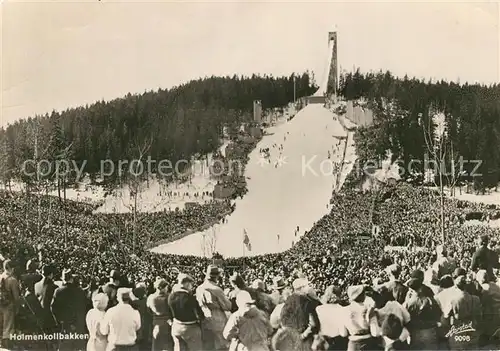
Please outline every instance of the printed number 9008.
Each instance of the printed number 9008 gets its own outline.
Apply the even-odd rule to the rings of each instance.
[[[457,335],[459,336],[454,336],[454,340],[457,342],[469,342],[471,339],[469,335]]]

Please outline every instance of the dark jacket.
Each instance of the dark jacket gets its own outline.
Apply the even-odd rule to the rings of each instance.
[[[301,334],[305,332],[311,336],[318,333],[320,329],[320,322],[315,308],[322,304],[321,303],[305,295],[292,294],[284,303],[281,313],[281,323],[282,327],[288,327],[296,330]]]
[[[385,287],[393,297],[396,301],[402,304],[405,302],[407,293],[408,293],[408,287],[404,285],[401,281],[397,280],[393,280],[395,281],[386,282],[388,283],[384,284]]]
[[[24,287],[31,292],[33,292],[35,284],[44,278],[39,274],[35,272],[31,272],[22,275],[21,278],[22,284],[23,282]]]
[[[86,299],[84,291],[79,287],[71,283],[65,283],[62,287],[55,289],[54,296],[51,306],[52,313],[61,327],[63,332],[84,332],[85,328],[86,306]]]
[[[485,246],[481,246],[473,255],[470,269],[475,272],[479,270],[486,270],[490,278],[493,277],[493,269],[498,267],[498,256],[495,256],[494,252]],[[495,263],[495,257],[497,260]]]
[[[204,317],[203,311],[201,309],[194,295],[183,289],[173,290],[168,299],[168,303],[173,317],[177,320],[183,322],[196,322],[201,321]]]

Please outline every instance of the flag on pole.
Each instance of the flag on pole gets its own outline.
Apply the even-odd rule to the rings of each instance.
[[[244,229],[243,232],[244,234],[243,243],[249,252],[250,250],[251,252],[251,245],[249,237],[248,237],[246,229]]]

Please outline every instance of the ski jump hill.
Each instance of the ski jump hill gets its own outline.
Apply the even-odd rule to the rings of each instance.
[[[249,161],[245,170],[248,192],[243,198],[235,200],[235,210],[225,221],[203,231],[186,236],[181,239],[155,247],[151,251],[158,253],[203,256],[210,257],[215,251],[226,257],[239,257],[281,252],[292,247],[306,231],[310,230],[318,220],[329,212],[329,203],[333,192],[340,190],[356,159],[352,134],[345,129],[336,115],[324,106],[327,95],[333,88],[336,92],[337,77],[336,60],[336,34],[329,33],[329,52],[326,72],[318,91],[308,99],[306,106],[301,110],[287,123],[266,129],[266,134],[249,156]],[[245,232],[248,237],[248,244],[244,245]]]

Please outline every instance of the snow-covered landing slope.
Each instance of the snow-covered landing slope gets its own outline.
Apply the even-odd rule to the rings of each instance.
[[[345,140],[337,138],[348,136],[335,115],[320,105],[312,104],[304,108],[289,123],[273,128],[272,135],[266,135],[251,154],[245,173],[248,184],[248,193],[241,199],[236,200],[236,209],[227,219],[226,223],[218,225],[204,232],[192,234],[174,242],[156,247],[151,251],[159,253],[186,254],[203,256],[207,251],[203,247],[203,236],[213,238],[215,235],[215,250],[227,257],[232,256],[253,255],[278,252],[291,248],[292,242],[297,242],[300,236],[329,211],[328,206],[337,178],[334,165],[340,165],[344,154]],[[346,167],[352,167],[355,157],[351,134],[348,139],[346,157]],[[252,247],[251,251],[245,250],[243,243],[243,229],[247,232]],[[259,150],[269,148],[269,160]],[[340,184],[345,179],[345,175],[340,178]],[[298,225],[299,233],[294,235]]]

